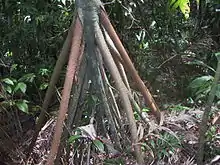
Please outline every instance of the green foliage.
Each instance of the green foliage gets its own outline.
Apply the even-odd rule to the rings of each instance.
[[[196,78],[189,84],[188,89],[190,90],[191,94],[192,97],[195,98],[196,102],[198,100],[202,100],[206,99],[211,89],[212,84],[214,79],[214,77],[210,75],[206,75],[208,76],[201,76]],[[202,62],[197,60],[193,64],[197,65],[201,65],[215,73],[215,70],[213,68]],[[218,84],[217,87],[215,95],[219,100],[220,97],[220,84]],[[219,58],[219,53],[215,53],[216,58]]]
[[[180,8],[181,11],[184,15],[186,19],[189,18],[190,9],[189,4],[190,3],[189,0],[170,0],[170,9],[173,10],[177,10],[175,9]]]
[[[158,97],[165,97],[165,100],[171,98],[172,101],[181,99],[187,96],[186,88],[190,82],[191,79],[203,75],[212,75],[214,70],[213,68],[216,68],[216,60],[212,56],[218,47],[219,37],[219,27],[219,15],[215,11],[217,1],[207,1],[207,6],[201,11],[204,15],[202,22],[198,17],[199,10],[198,1],[180,0],[169,0],[167,1],[160,0],[156,1],[148,1],[146,6],[146,1],[117,1],[111,5],[105,7],[111,11],[110,16],[125,45],[126,49],[130,52],[131,58],[142,78],[147,79],[151,86],[154,94],[158,89]],[[187,61],[184,60],[185,55],[187,55]],[[217,40],[213,42],[216,37]]]
[[[166,1],[160,0],[147,2],[142,0],[140,1],[119,1],[105,6],[109,12],[112,21],[123,42],[130,53],[132,59],[142,78],[147,79],[152,86],[152,92],[158,94],[157,98],[160,103],[164,103],[164,99],[171,98],[172,100],[182,98],[189,81],[194,77],[196,77],[189,85],[192,97],[196,100],[205,99],[209,92],[213,79],[212,75],[216,64],[216,59],[210,60],[216,45],[218,45],[219,28],[219,15],[214,12],[214,5],[219,4],[219,0],[215,0],[207,1],[207,7],[204,12],[203,22],[197,23],[197,6],[193,7],[193,1],[185,0],[172,0]],[[32,0],[10,1],[0,1],[0,58],[9,69],[3,76],[2,81],[4,92],[0,97],[5,99],[4,103],[11,107],[19,109],[29,114],[30,103],[34,103],[34,109],[39,110],[45,90],[48,86],[49,78],[63,42],[66,36],[67,31],[73,16],[74,2],[69,0],[45,1],[41,0],[37,1]],[[174,144],[173,148],[179,144],[169,135],[161,134],[159,137],[153,138],[150,145],[158,157],[162,158],[168,156],[176,150],[171,148],[173,142]],[[83,108],[87,124],[91,111],[94,105],[100,104],[98,98],[90,94]],[[169,106],[169,111],[179,111],[189,109],[181,104]],[[70,141],[72,143],[85,140],[81,134],[71,136]],[[93,142],[90,138],[90,141],[97,150],[102,151],[104,143],[97,141]],[[181,61],[186,53],[189,60],[185,63]],[[217,98],[220,98],[220,84],[216,92]],[[141,119],[136,112],[134,113],[136,120]],[[185,52],[192,52],[195,57],[189,55]],[[148,109],[143,109],[142,112],[147,113]],[[202,26],[198,28],[194,26]],[[211,41],[215,38],[215,42]]]
[[[171,156],[177,151],[177,149],[181,148],[181,143],[177,137],[172,135],[172,134],[165,132],[166,133],[162,133],[157,136],[154,137],[152,136],[149,138],[148,145],[153,151],[155,156],[159,159],[169,158]]]
[[[210,142],[215,140],[216,138],[220,138],[220,137],[217,136],[220,136],[216,133],[219,132],[216,130],[218,130],[216,126],[211,126],[206,133],[206,137],[207,141],[211,141]]]
[[[140,31],[138,32],[140,33],[136,34],[137,41],[139,42],[139,48],[140,50],[149,48],[149,43],[146,39],[146,31],[142,30]],[[154,26],[152,23],[152,28]]]
[[[38,99],[42,97],[40,91],[42,91],[46,89],[48,85],[49,75],[50,71],[47,69],[41,68],[39,72],[35,74],[35,73],[20,74],[20,70],[24,70],[18,66],[21,66],[19,65],[15,64],[11,66],[10,71],[10,77],[6,77],[0,80],[3,90],[2,88],[3,93],[0,93],[0,98],[4,100],[2,103],[3,107],[17,108],[25,113],[37,113],[40,109],[39,104],[41,104],[41,101],[40,103]],[[30,103],[34,103],[35,100],[35,104],[30,107],[29,106]],[[35,97],[37,96],[38,98]]]
[[[74,5],[70,0],[62,1],[42,1],[44,0],[34,1],[33,0],[27,1],[22,0],[18,2],[16,1],[6,1],[0,2],[0,22],[1,26],[0,29],[1,33],[0,35],[1,39],[0,44],[0,58],[6,63],[11,66],[11,65],[16,64],[23,67],[23,72],[36,72],[39,68],[43,68],[46,66],[53,66],[55,62],[56,58],[59,53],[65,37],[66,32],[72,20]]]
[[[104,145],[100,140],[96,139],[92,141],[93,144],[98,151],[102,153],[105,153],[104,149]]]
[[[144,108],[141,110],[142,116],[147,116],[147,114],[150,110],[146,108]],[[136,111],[133,112],[135,113],[133,113],[136,120],[141,120],[140,114]]]
[[[190,83],[188,87],[191,91],[192,92],[192,96],[195,97],[195,100],[203,99],[206,98],[211,89],[211,86],[214,79],[213,76],[203,76],[199,77],[195,79]]]
[[[201,66],[208,69],[213,72],[215,72],[215,70],[211,67],[202,61],[200,60],[194,59],[194,60],[186,62],[186,64],[191,65]]]
[[[220,135],[218,126],[210,126],[207,132],[206,133],[206,144],[205,149],[206,147],[205,157],[209,158],[208,159],[215,156],[220,154],[220,143],[219,145],[220,139]]]
[[[50,76],[66,36],[67,32],[72,20],[74,12],[74,2],[69,0],[61,1],[47,1],[41,0],[37,1],[33,0],[25,1],[26,0],[16,1],[7,1],[0,1],[0,39],[0,78],[6,78],[3,83],[5,92],[2,96],[4,100],[4,105],[9,105],[14,108],[17,108],[27,113],[30,113],[39,111],[43,100],[45,90],[48,86]]]
[[[74,135],[70,136],[70,138],[68,140],[68,141],[70,144],[75,142],[77,140],[83,137],[80,135]]]
[[[20,101],[16,101],[15,104],[18,108],[20,110],[24,112],[25,113],[29,113],[28,108],[28,103],[27,105],[28,101],[26,100],[22,100]]]
[[[194,96],[196,101],[201,99],[202,100],[206,98],[207,98],[208,95],[211,89],[211,86],[213,82],[214,78],[213,76],[202,76],[200,77],[199,77],[193,80],[189,85],[189,89],[191,90],[193,98]],[[216,93],[215,95],[219,100],[220,96],[220,83],[219,85],[218,83]]]
[[[103,153],[105,153],[105,150],[104,143],[98,139],[94,139],[91,127],[86,126],[81,128],[80,127],[76,129],[75,134],[76,132],[76,134],[69,137],[68,142],[71,144],[79,145],[79,142],[84,140],[90,143],[91,141],[92,147],[96,148],[98,152]],[[85,129],[83,128],[88,127]]]
[[[0,95],[1,98],[5,99],[2,104],[7,107],[17,107],[17,108],[25,113],[29,113],[28,106],[28,101],[23,98],[25,96],[27,88],[27,86],[23,81],[14,79],[12,78],[6,78],[1,80],[3,88],[2,90],[6,92],[2,92],[4,93]]]
[[[185,110],[189,110],[190,108],[182,105],[180,104],[170,104],[172,105],[167,105],[167,109],[170,111],[180,112]]]

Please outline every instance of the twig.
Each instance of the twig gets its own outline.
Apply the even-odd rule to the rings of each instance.
[[[161,64],[156,68],[159,69],[163,66],[163,65],[171,60],[177,56],[177,54],[173,56],[172,56],[166,60]]]

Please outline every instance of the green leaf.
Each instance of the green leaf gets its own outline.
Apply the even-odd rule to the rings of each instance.
[[[42,110],[41,106],[37,105],[36,106],[32,106],[31,109],[32,112],[40,112],[41,108]]]
[[[28,73],[30,74],[26,74],[19,79],[18,81],[21,82],[31,82],[31,83],[35,80],[33,79],[37,76],[33,73]]]
[[[82,138],[82,136],[80,135],[75,135],[71,136],[68,140],[69,143],[72,143],[76,140],[80,138]]]
[[[2,82],[3,82],[10,85],[14,85],[14,83],[11,79],[7,78],[3,79]]]
[[[6,86],[5,89],[10,95],[12,92],[12,88],[10,86]]]
[[[28,113],[28,107],[27,102],[29,101],[23,100],[21,101],[16,101],[15,104],[18,108],[20,110],[25,113]]]
[[[205,95],[201,93],[197,95],[194,96],[196,96],[195,101],[196,101],[200,100],[201,101],[200,99],[205,98],[206,95]]]
[[[7,57],[12,57],[13,55],[13,53],[9,51],[7,51],[5,55]]]
[[[19,89],[23,92],[21,93],[25,93],[27,88],[27,85],[25,83],[21,82],[19,82],[16,86],[14,90],[14,92],[18,91]]]
[[[42,83],[40,86],[40,90],[45,90],[48,86],[50,84],[46,83]]]
[[[211,88],[211,83],[207,83],[205,84],[199,88],[198,89],[196,93],[195,92],[196,96],[198,94],[204,93],[202,94],[206,95],[210,92]]]
[[[98,150],[103,153],[106,152],[104,150],[104,146],[102,142],[101,141],[96,139],[97,140],[93,140],[93,143]]]
[[[5,100],[7,101],[2,101],[1,104],[2,108],[3,106],[4,108],[9,106],[13,106],[13,104],[14,102],[10,100]],[[1,109],[0,111],[1,113]]]
[[[48,69],[42,68],[39,70],[39,74],[42,76],[46,75],[47,77],[49,75],[50,71]]]
[[[154,141],[152,139],[150,142],[151,146],[155,149],[155,145],[156,146]]]
[[[189,17],[190,9],[189,4],[189,0],[171,0],[170,2],[170,6],[171,10],[175,10],[179,7],[181,11],[184,15],[186,19]]]
[[[142,112],[149,112],[150,110],[146,108],[144,108],[143,107]]]
[[[13,64],[10,68],[10,72],[12,72],[17,69],[18,64]]]
[[[189,18],[190,8],[188,4],[189,4],[189,0],[182,0],[179,6],[180,8],[180,9],[184,15],[187,20]]]
[[[173,111],[179,111],[190,110],[190,108],[185,106],[180,105],[182,104],[179,104],[175,105],[171,105],[168,110]]]
[[[169,156],[169,153],[165,150],[167,149],[164,149],[160,152],[162,152],[163,156]]]
[[[189,87],[192,88],[198,88],[204,85],[205,85],[205,83],[209,81],[213,81],[214,77],[209,75],[210,76],[202,76],[195,79],[190,83]]]
[[[204,62],[200,60],[195,59],[192,61],[187,62],[188,65],[197,65],[205,67],[209,69],[215,73],[215,69],[214,69],[208,65],[204,63]]]
[[[215,55],[218,61],[220,61],[220,52],[216,52],[218,53],[215,53]]]

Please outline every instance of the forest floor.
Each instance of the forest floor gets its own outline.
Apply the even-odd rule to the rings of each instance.
[[[146,157],[146,164],[164,165],[168,164],[173,165],[191,165],[195,164],[195,156],[197,152],[197,148],[199,133],[199,125],[201,117],[203,113],[203,107],[191,108],[182,106],[178,105],[179,106],[166,106],[167,110],[163,111],[164,120],[162,125],[157,125],[153,119],[149,120],[147,132],[145,128],[145,130],[140,143],[146,144],[152,147],[150,150],[143,152]],[[4,132],[2,131],[5,137],[0,139],[0,165],[8,164],[13,165],[25,164],[26,159],[25,156],[26,155],[25,151],[30,143],[34,131],[33,128],[34,121],[24,115],[19,119],[21,128],[19,131],[18,128]],[[50,148],[50,144],[55,123],[55,118],[51,118],[42,129],[37,140],[32,154],[28,161],[28,164],[45,164]],[[205,155],[206,163],[211,165],[214,159],[218,159],[217,162],[220,162],[219,154],[220,148],[220,126],[215,126],[215,130],[210,124],[210,129],[207,134],[207,143]],[[117,158],[113,157],[112,159],[123,159],[126,164],[135,164],[133,158],[126,153],[121,153]],[[111,162],[110,158],[104,163]],[[102,156],[97,153],[97,158]],[[213,107],[213,112],[215,111],[216,107]],[[155,145],[152,145],[153,141]]]

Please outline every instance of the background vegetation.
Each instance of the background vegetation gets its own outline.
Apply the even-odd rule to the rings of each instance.
[[[214,77],[218,62],[216,56],[220,51],[220,0],[177,0],[117,0],[111,3],[108,1],[103,1],[111,20],[139,73],[144,80],[154,96],[158,105],[167,113],[173,113],[184,111],[189,111],[196,107],[202,107],[206,102]],[[0,125],[5,126],[13,119],[17,131],[24,132],[30,128],[25,126],[25,122],[31,122],[34,124],[40,110],[45,92],[52,72],[74,14],[74,2],[70,0],[22,0],[18,1],[14,0],[0,0],[0,95],[0,106],[5,108],[0,109]],[[151,148],[154,154],[156,159],[161,160],[170,157],[182,144],[179,138],[183,135],[178,135],[178,139],[170,133],[162,132],[155,136],[149,136],[148,140],[145,144]],[[218,154],[211,140],[219,137],[217,126],[211,126],[207,136],[208,142],[210,152],[206,155],[208,160]],[[219,112],[218,108],[220,95],[220,85],[218,85],[216,90],[215,107],[212,113],[214,115]],[[59,96],[51,105],[52,110],[59,105]],[[58,94],[62,87],[62,78],[57,88]],[[8,129],[9,134],[15,134],[14,127]],[[64,77],[65,69],[62,73]]]

